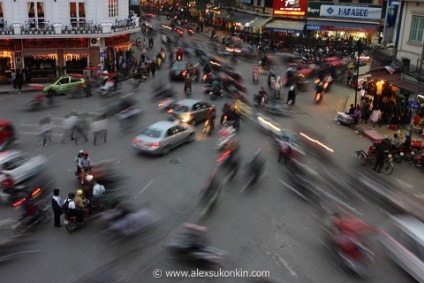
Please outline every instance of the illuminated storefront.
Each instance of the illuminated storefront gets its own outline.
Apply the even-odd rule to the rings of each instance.
[[[316,38],[321,38],[351,40],[365,39],[366,42],[371,43],[378,43],[378,27],[379,27],[382,15],[382,7],[377,5],[341,3],[308,2],[306,30],[311,31]]]

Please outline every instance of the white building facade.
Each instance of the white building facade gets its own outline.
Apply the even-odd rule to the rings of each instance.
[[[395,35],[396,40],[395,44],[397,48],[397,59],[409,59],[411,65],[420,67],[424,49],[423,43],[424,41],[424,0],[402,0],[400,3],[400,11],[397,23],[399,26]]]
[[[57,76],[65,72],[81,73],[85,67],[103,65],[107,68],[114,70],[117,54],[127,51],[131,47],[130,34],[140,31],[138,16],[129,16],[129,0],[45,0],[41,1],[33,0],[0,0],[0,81],[6,79],[11,69],[20,67],[29,68],[35,81]]]

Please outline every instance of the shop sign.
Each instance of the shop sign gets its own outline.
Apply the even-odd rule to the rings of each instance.
[[[372,5],[352,4],[348,3],[344,4],[340,3],[334,4],[314,2],[309,2],[307,10],[307,18],[322,18],[345,19],[351,19],[356,20],[367,21],[380,22],[382,14],[382,6]]]
[[[273,3],[273,15],[277,17],[279,16],[288,17],[297,17],[295,18],[302,17],[306,17],[307,5],[307,0],[274,0]]]
[[[289,29],[277,28],[267,28],[266,26],[265,30],[268,32],[285,33],[293,34],[296,33],[300,33],[303,31],[297,31]]]
[[[307,24],[306,26],[306,30],[317,30],[332,31],[336,31],[355,32],[364,32],[371,33],[375,31],[375,29],[367,27],[355,26],[337,26],[337,23],[334,23],[334,25],[329,24],[327,25],[311,25]]]
[[[414,101],[410,100],[409,102],[408,100],[408,107],[414,109],[420,109],[421,106],[419,102],[418,101]]]

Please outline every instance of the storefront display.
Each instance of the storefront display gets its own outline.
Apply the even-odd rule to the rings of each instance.
[[[382,7],[377,5],[345,3],[335,3],[313,2],[308,3],[306,30],[311,31],[315,38],[321,38],[349,40],[356,40],[360,39],[364,40],[368,43],[377,43],[379,37],[374,35],[378,34],[378,30],[382,15]]]

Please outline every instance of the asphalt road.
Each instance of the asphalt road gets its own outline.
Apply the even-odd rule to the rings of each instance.
[[[80,282],[85,277],[89,283],[103,274],[108,276],[97,282],[119,282],[115,276],[122,273],[132,282],[246,282],[249,278],[167,278],[165,274],[159,279],[154,279],[153,270],[194,270],[192,267],[173,260],[164,250],[167,243],[179,232],[182,223],[193,220],[193,214],[199,197],[199,193],[211,171],[215,168],[218,154],[214,147],[217,140],[217,134],[207,137],[202,134],[202,124],[196,127],[196,142],[178,148],[165,157],[149,157],[137,155],[131,147],[131,139],[145,127],[159,120],[166,120],[166,113],[158,111],[149,96],[149,90],[153,80],[149,79],[136,91],[135,95],[143,112],[135,128],[130,132],[122,131],[116,118],[110,119],[108,143],[95,145],[91,142],[78,145],[69,142],[61,144],[60,119],[72,110],[83,112],[94,112],[106,101],[97,96],[72,100],[65,97],[57,97],[58,106],[35,112],[26,111],[24,106],[33,94],[24,94],[0,96],[1,118],[12,119],[20,132],[20,143],[17,148],[26,151],[47,156],[49,161],[49,171],[54,177],[63,197],[70,191],[75,191],[80,187],[74,176],[74,155],[81,149],[89,151],[93,162],[108,159],[114,159],[115,164],[126,178],[119,187],[130,197],[132,205],[139,207],[145,204],[162,217],[161,225],[149,235],[136,237],[120,242],[108,235],[100,232],[98,223],[94,220],[81,230],[71,234],[64,229],[55,229],[52,223],[40,227],[33,235],[33,241],[27,248],[40,251],[0,265],[3,282]],[[285,168],[276,162],[277,157],[271,146],[269,138],[249,121],[242,121],[239,135],[244,162],[260,147],[267,158],[266,173],[256,188],[250,192],[240,193],[241,180],[230,186],[225,187],[213,212],[199,223],[209,228],[208,235],[212,245],[227,252],[222,270],[267,271],[278,282],[354,282],[358,280],[343,273],[335,266],[326,250],[320,242],[319,215],[314,207],[283,187],[278,179],[285,179]],[[334,158],[341,167],[353,172],[358,168],[353,150],[368,147],[370,142],[353,131],[334,122],[335,111],[344,105],[347,89],[343,86],[335,85],[319,106],[314,104],[312,90],[298,95],[296,104],[290,116],[276,119],[286,128],[296,131],[298,124],[308,126],[321,133],[323,141],[334,150]],[[375,274],[368,282],[414,282],[411,278],[389,260],[382,252],[376,238],[373,247],[378,259]],[[386,211],[364,197],[352,202],[366,220],[375,225],[380,226],[387,217]],[[48,114],[52,115],[57,126],[54,130],[53,143],[43,147],[37,137],[38,121]],[[420,176],[408,166],[396,164],[393,176],[377,175],[374,178],[397,179],[415,185]],[[236,67],[244,75],[251,97],[258,87],[251,84],[251,63],[239,62]],[[19,212],[3,205],[0,209],[2,217],[15,216]],[[196,83],[193,87],[193,97],[210,100],[201,93],[201,85]],[[166,66],[154,80],[168,82]],[[230,99],[224,98],[214,102],[218,110]],[[183,99],[183,84],[176,81],[175,85]],[[266,76],[260,76],[260,85],[265,85]],[[130,89],[129,82],[123,82],[124,90]],[[281,66],[278,71],[284,72],[285,68]]]

